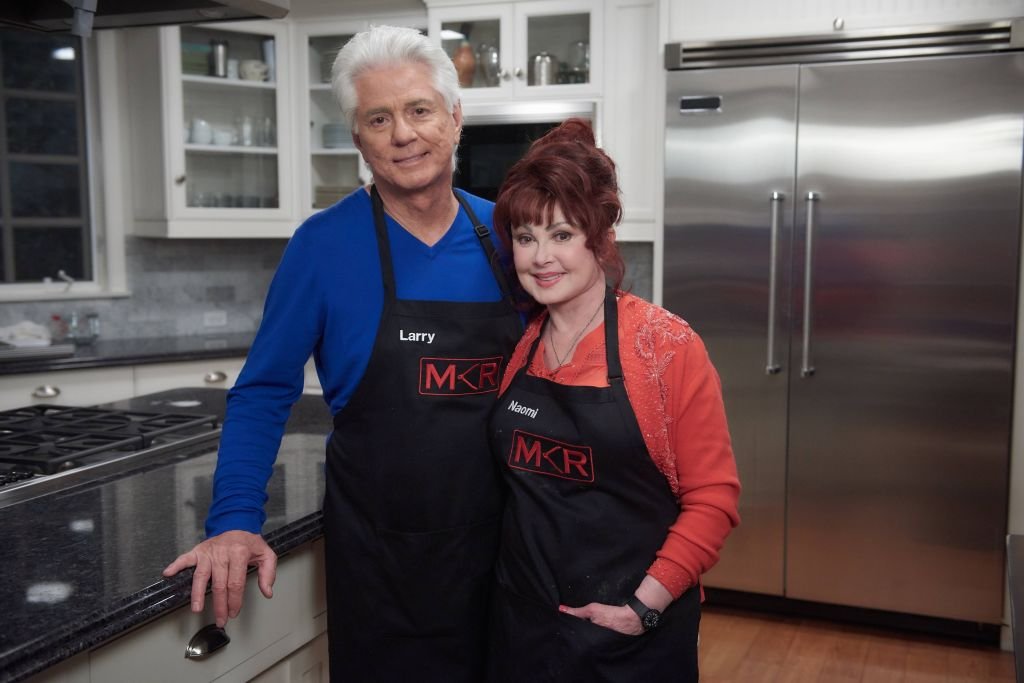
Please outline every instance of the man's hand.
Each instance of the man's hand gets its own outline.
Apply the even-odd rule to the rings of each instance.
[[[260,535],[242,531],[228,531],[199,543],[191,550],[181,555],[163,570],[163,575],[168,578],[189,567],[195,567],[191,595],[191,608],[193,612],[201,612],[204,607],[207,585],[212,582],[212,588],[215,620],[218,627],[223,627],[229,619],[238,616],[242,606],[248,566],[253,565],[257,567],[259,589],[267,599],[272,597],[272,588],[276,575],[277,557]]]

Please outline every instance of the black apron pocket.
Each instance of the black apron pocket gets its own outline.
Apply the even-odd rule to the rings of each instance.
[[[484,629],[493,576],[492,571],[498,547],[499,518],[495,517],[482,523],[428,532],[407,532],[378,529],[378,585],[382,592],[379,611],[382,634],[388,637],[428,638],[470,632],[475,634]]]
[[[490,621],[488,655],[488,683],[543,683],[551,681],[571,682],[564,678],[565,661],[558,649],[558,616],[557,607],[544,605],[524,598],[500,583],[496,583]]]

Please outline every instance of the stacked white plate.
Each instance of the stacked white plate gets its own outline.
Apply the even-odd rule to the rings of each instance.
[[[357,187],[351,186],[323,185],[319,185],[314,188],[314,193],[313,208],[318,209],[326,208],[334,204],[352,192]]]
[[[322,129],[322,143],[325,148],[331,148],[352,147],[351,133],[347,125],[342,123],[325,123]]]

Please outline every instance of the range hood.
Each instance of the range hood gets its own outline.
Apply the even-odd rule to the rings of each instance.
[[[87,36],[91,28],[98,29],[252,19],[273,19],[285,17],[290,8],[290,0],[1,0],[0,5],[0,25],[51,32],[69,32]]]

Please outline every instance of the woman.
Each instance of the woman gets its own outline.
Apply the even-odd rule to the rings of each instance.
[[[539,140],[509,172],[495,206],[494,227],[511,250],[521,292],[536,314],[511,359],[489,425],[491,446],[510,490],[503,525],[491,643],[490,679],[497,681],[696,681],[701,574],[714,565],[725,537],[736,524],[739,487],[717,375],[698,336],[681,318],[618,289],[625,271],[612,230],[622,215],[613,161],[597,148],[588,122],[571,119]]]

